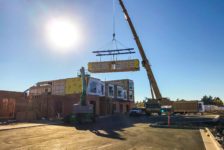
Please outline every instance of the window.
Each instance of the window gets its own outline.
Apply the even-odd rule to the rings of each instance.
[[[134,90],[134,85],[133,81],[129,80],[129,90]]]
[[[123,90],[123,96],[124,100],[127,100],[127,90]]]
[[[89,81],[88,87],[87,89],[87,93],[91,95],[105,96],[105,83],[97,79],[91,78]]]
[[[132,100],[134,99],[133,95],[133,91],[129,91],[129,100],[133,101]]]
[[[99,89],[97,92],[100,96],[105,96],[105,83],[101,82],[98,83]]]
[[[117,86],[117,98],[122,98],[123,100],[123,88],[119,86]]]
[[[108,96],[110,97],[114,97],[114,85],[108,85]]]
[[[97,83],[93,81],[90,83],[90,92],[93,93],[97,93]]]

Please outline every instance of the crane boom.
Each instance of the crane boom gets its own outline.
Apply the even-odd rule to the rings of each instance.
[[[130,27],[135,40],[139,50],[140,54],[142,58],[142,64],[143,66],[146,70],[149,81],[149,82],[151,89],[152,97],[154,100],[154,95],[156,99],[161,100],[162,98],[162,96],[159,89],[156,81],[152,71],[151,67],[147,58],[144,51],[143,47],[139,38],[136,31],[134,26],[129,15],[127,10],[124,5],[123,0],[119,0],[119,2],[123,11],[125,15],[125,17]]]

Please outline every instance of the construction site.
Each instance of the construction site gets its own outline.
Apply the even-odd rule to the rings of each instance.
[[[224,148],[224,108],[222,100],[217,97],[209,101],[209,97],[204,97],[204,100],[194,99],[183,99],[179,100],[169,99],[170,95],[163,96],[164,87],[158,84],[157,78],[154,74],[148,54],[151,53],[144,49],[141,37],[144,31],[137,31],[135,25],[139,23],[129,15],[135,12],[130,12],[127,6],[130,1],[120,0],[111,0],[113,6],[112,27],[113,25],[112,39],[109,43],[110,47],[102,48],[84,53],[91,53],[93,59],[85,59],[86,64],[77,63],[76,71],[77,75],[69,78],[65,73],[64,78],[39,81],[36,83],[32,83],[22,91],[18,92],[13,90],[0,89],[0,149],[78,149],[82,150],[103,149],[127,149],[131,150],[156,149],[173,149],[220,150]],[[117,40],[117,34],[116,11],[119,8],[124,16],[126,27],[131,33],[136,48],[126,46],[121,42]],[[118,73],[131,74],[141,70],[145,71],[143,76],[138,76],[131,78],[124,76],[118,74],[114,79],[110,75]],[[143,89],[144,87],[137,86],[136,78],[141,78],[147,76],[147,84],[148,89]],[[55,28],[57,32],[62,32],[71,26],[62,26],[61,30],[58,25],[65,25],[62,20]],[[61,39],[54,44],[63,49],[62,41],[68,42],[70,39]],[[139,90],[145,99],[138,100]],[[52,40],[58,34],[54,33]],[[54,26],[50,26],[53,32]],[[72,29],[69,33],[74,34]],[[156,75],[160,74],[158,69]],[[43,71],[40,75],[44,76]]]

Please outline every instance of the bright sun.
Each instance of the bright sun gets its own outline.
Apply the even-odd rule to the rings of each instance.
[[[46,25],[46,33],[47,39],[49,43],[53,49],[58,51],[59,52],[67,52],[73,50],[75,45],[79,44],[80,40],[80,36],[78,28],[73,21],[67,18],[54,18],[50,20],[49,20]]]

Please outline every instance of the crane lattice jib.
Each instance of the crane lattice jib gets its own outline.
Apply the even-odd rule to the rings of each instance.
[[[150,65],[148,60],[146,56],[143,48],[139,38],[133,24],[125,6],[123,2],[123,0],[119,0],[119,2],[125,15],[125,19],[126,18],[128,23],[130,27],[135,40],[139,50],[140,54],[142,58],[142,62],[143,66],[146,70],[149,81],[151,85],[152,91],[153,91],[152,93],[152,97],[153,99],[155,95],[155,98],[161,100],[162,98],[162,96],[159,89],[156,81],[154,76]]]

